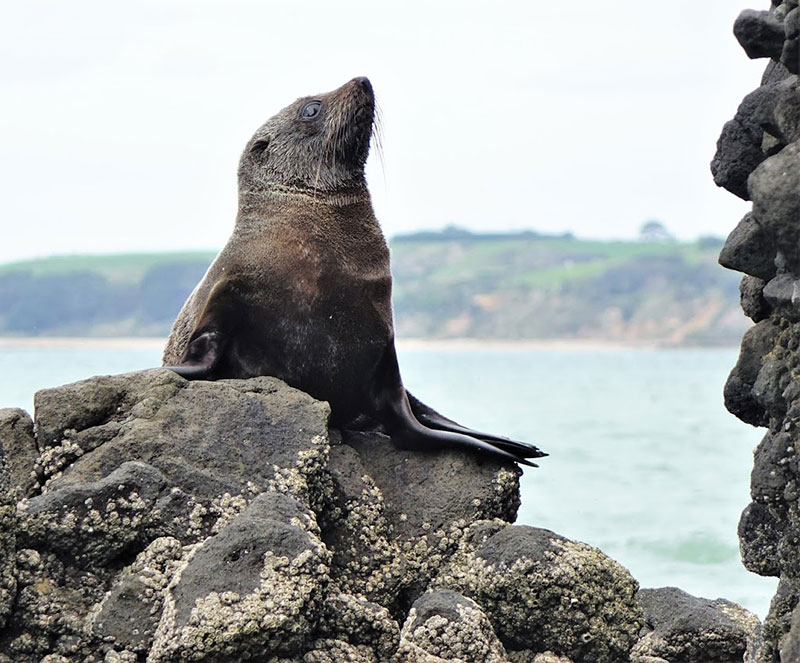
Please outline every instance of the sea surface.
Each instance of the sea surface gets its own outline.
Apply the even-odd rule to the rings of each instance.
[[[405,385],[420,399],[465,425],[536,443],[552,455],[541,460],[539,469],[524,469],[519,523],[545,528],[598,547],[627,567],[643,587],[677,586],[699,597],[732,599],[764,618],[777,581],[750,574],[740,563],[736,530],[740,513],[748,503],[752,451],[765,432],[739,422],[722,406],[722,387],[737,357],[737,349],[648,349],[559,344],[410,343],[398,345]],[[91,376],[153,367],[160,363],[161,342],[141,340],[79,341],[0,341],[0,407],[17,406],[32,411],[34,391]]]

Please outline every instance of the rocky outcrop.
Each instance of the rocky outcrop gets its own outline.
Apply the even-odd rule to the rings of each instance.
[[[735,661],[752,660],[753,649],[757,642],[753,637],[760,625],[754,616],[737,605],[721,599],[711,601],[694,597],[674,587],[641,590],[637,597],[645,612],[646,626],[643,635],[636,644],[632,652],[633,663],[653,663],[662,661]]]
[[[732,232],[719,258],[724,266],[744,273],[741,289],[743,311],[756,323],[744,336],[739,359],[725,386],[725,402],[729,410],[746,422],[769,429],[756,451],[751,481],[752,503],[744,510],[738,530],[745,567],[760,575],[780,577],[780,584],[763,627],[763,640],[752,656],[761,663],[800,660],[797,652],[800,590],[800,507],[800,455],[800,274],[800,60],[800,9],[796,0],[774,1],[768,11],[745,10],[736,21],[733,32],[750,58],[770,58],[759,88],[745,97],[734,118],[723,129],[712,166],[715,181],[739,197],[752,201],[752,209]]]
[[[653,608],[627,570],[598,550],[542,529],[512,525],[519,503],[519,468],[457,451],[429,453],[400,451],[379,433],[340,433],[327,427],[328,407],[272,378],[188,382],[166,369],[96,378],[37,393],[34,426],[21,410],[0,410],[0,448],[15,455],[13,464],[0,457],[0,663],[175,663],[179,661],[303,663],[326,662],[599,663],[629,660],[632,651],[644,662],[673,651],[692,651],[696,662],[721,660],[717,652],[736,653],[754,641],[758,621],[733,604],[714,603],[685,629]]]

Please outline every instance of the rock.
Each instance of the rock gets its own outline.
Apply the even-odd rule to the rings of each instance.
[[[674,587],[656,589],[642,589],[637,595],[637,599],[644,609],[646,624],[643,635],[634,646],[631,657],[632,663],[651,663],[655,660],[676,661],[690,661],[694,663],[716,663],[720,661],[741,661],[756,638],[760,624],[756,616],[733,603],[719,599],[714,601],[694,597]]]
[[[350,433],[345,435],[346,444],[332,446],[330,463],[335,499],[335,514],[323,523],[325,538],[334,549],[333,570],[340,584],[348,593],[359,594],[391,609],[404,608],[423,592],[443,562],[455,549],[467,523],[488,518],[514,519],[519,505],[519,470],[514,466],[450,450],[423,454],[409,454],[394,447],[387,437],[378,434]],[[464,476],[474,477],[470,490],[464,491]]]
[[[332,639],[321,639],[313,643],[312,649],[305,653],[302,658],[302,663],[379,663],[379,659],[375,658],[369,647],[354,645],[344,641]],[[271,659],[269,663],[283,663],[283,660]],[[293,659],[285,663],[293,663],[297,659]]]
[[[123,647],[131,651],[147,651],[152,643],[162,612],[165,593],[170,580],[180,561],[183,551],[180,541],[169,536],[156,539],[123,571],[97,609],[91,621],[91,632],[97,640],[112,639],[118,647]]]
[[[791,620],[789,632],[780,640],[780,657],[781,661],[800,661],[800,605],[793,610]]]
[[[329,553],[319,538],[315,518],[289,496],[268,493],[257,496],[246,510],[215,534],[191,549],[167,589],[164,608],[149,655],[150,662],[214,659],[233,656],[244,659],[274,655],[292,655],[309,639],[319,618],[323,597],[328,581]]]
[[[322,616],[318,632],[324,639],[347,642],[359,646],[368,646],[378,660],[388,660],[397,651],[400,641],[400,628],[387,609],[358,596],[338,593],[332,593],[326,598],[322,611]]]
[[[760,87],[738,109],[733,129],[729,123],[722,129],[714,180],[741,197],[741,177],[756,160],[754,127],[764,132],[760,145],[764,159],[748,175],[748,194],[753,202],[751,215],[731,234],[723,263],[748,274],[740,288],[743,311],[758,323],[744,337],[739,359],[725,386],[725,402],[730,411],[748,424],[770,427],[755,454],[751,483],[752,503],[745,509],[738,527],[743,561],[751,571],[781,578],[761,635],[746,659],[762,663],[794,660],[792,615],[800,595],[800,559],[797,553],[800,530],[800,456],[797,451],[800,424],[800,210],[800,52],[800,9],[796,0],[774,1],[768,12],[744,11],[736,23],[735,32],[750,57],[770,56]],[[768,265],[767,253],[775,259]]]
[[[780,60],[791,72],[796,74],[800,73],[800,10],[796,7],[786,14],[784,21],[785,40],[780,58]]]
[[[774,60],[770,60],[767,64],[761,80],[761,85],[766,85],[784,80],[793,74],[781,62]]]
[[[796,279],[791,274],[782,274],[770,280],[765,286],[762,295],[769,306],[771,310],[781,309],[784,316],[790,319],[794,319],[798,312],[800,312],[800,280]]]
[[[800,198],[797,194],[800,183],[800,143],[792,143],[759,164],[748,179],[748,188],[753,204],[753,214],[772,237],[776,247],[783,255],[790,270],[797,274],[800,266],[800,258],[797,254],[796,246],[800,238],[800,226],[795,222],[800,212]]]
[[[475,602],[455,592],[448,590],[441,590],[424,594],[414,603],[403,627],[398,657],[410,663],[432,663],[436,661],[459,661],[465,663],[506,663],[506,652],[497,638],[487,617]]]
[[[733,119],[725,124],[717,143],[717,150],[711,164],[711,170],[716,184],[725,188],[742,199],[749,200],[753,194],[749,189],[748,179],[764,160],[782,151],[785,146],[795,140],[797,135],[796,119],[792,112],[798,102],[798,79],[783,68],[773,67],[774,71],[764,77],[764,84],[743,98]],[[754,245],[751,257],[746,250],[740,251],[738,259],[748,258],[759,264],[759,269],[766,268],[774,274],[770,263],[764,264],[763,249]],[[766,257],[767,262],[774,258],[775,247],[771,233],[762,233],[761,238],[772,253]],[[729,268],[739,269],[734,262]],[[755,218],[761,220],[756,213]]]
[[[768,235],[755,217],[751,214],[747,214],[728,237],[719,257],[719,262],[723,267],[748,274],[767,281],[776,274],[775,258],[776,250]]]
[[[165,477],[153,467],[141,462],[126,462],[102,480],[82,485],[68,485],[58,490],[50,491],[22,503],[19,510],[20,524],[18,537],[20,546],[27,548],[46,548],[61,555],[70,556],[82,564],[91,565],[108,564],[123,554],[140,539],[149,522],[157,497],[166,485]]]
[[[783,48],[785,35],[782,23],[766,11],[744,10],[734,22],[734,34],[749,58],[771,58],[779,61]]]
[[[43,471],[48,491],[70,484],[96,481],[108,475],[123,462],[133,460],[148,463],[164,474],[169,484],[198,499],[262,489],[287,479],[289,472],[306,481],[310,473],[321,471],[327,456],[327,406],[296,390],[286,390],[275,378],[188,382],[168,370],[158,369],[132,374],[97,378],[37,393],[37,438],[40,448],[45,450]],[[52,410],[76,407],[80,416],[68,416]],[[95,393],[103,407],[90,404]],[[297,431],[305,432],[300,446]],[[79,419],[84,428],[73,428]]]
[[[765,358],[751,389],[751,394],[771,419],[780,417],[786,406],[785,391],[790,385],[791,378],[788,365],[782,358]]]
[[[784,500],[784,490],[792,475],[792,461],[795,457],[793,436],[785,432],[776,433],[768,432],[757,448],[754,455],[755,460],[751,478],[751,492],[755,502],[762,504],[780,507]]]
[[[17,590],[16,547],[16,524],[14,502],[11,482],[12,476],[7,462],[3,445],[0,445],[0,630],[5,626],[7,618],[13,609]]]
[[[559,656],[551,652],[547,652],[535,654],[527,650],[522,650],[515,652],[509,652],[509,663],[574,663],[566,657]]]
[[[774,597],[771,602],[769,613],[764,621],[762,629],[762,641],[757,653],[757,663],[761,661],[787,663],[780,660],[780,649],[791,629],[794,610],[800,605],[800,596],[797,588],[792,580],[785,577],[781,577]]]
[[[763,291],[766,283],[761,279],[745,274],[740,283],[740,304],[745,314],[756,323],[768,318],[772,311],[769,305],[763,297]]]
[[[0,450],[0,624],[0,663],[175,663],[186,660],[226,663],[258,659],[275,663],[398,663],[412,661],[578,663],[626,660],[641,625],[642,612],[634,597],[637,586],[626,570],[595,549],[544,530],[511,526],[519,505],[519,468],[455,450],[426,453],[399,450],[381,433],[328,431],[328,407],[272,378],[189,382],[161,369],[120,376],[104,376],[38,393],[36,444],[24,417],[16,412],[6,417],[5,440],[29,452],[21,471],[33,479],[24,496],[10,492],[11,473]],[[763,361],[750,389],[766,404],[776,390],[764,371],[772,357]],[[775,542],[782,570],[788,569],[785,542]],[[790,331],[780,328],[777,342],[787,344]],[[792,397],[788,387],[772,408]]]
[[[777,576],[780,572],[780,564],[778,554],[778,548],[779,542],[782,537],[780,518],[773,514],[768,505],[753,502],[743,512],[739,522],[738,531],[742,561],[745,567],[752,572],[765,576]]]
[[[800,139],[800,93],[797,76],[792,76],[787,85],[782,86],[782,91],[773,111],[775,126],[780,137],[785,144],[792,143]]]
[[[768,422],[768,413],[753,393],[753,387],[762,367],[764,358],[773,348],[778,331],[771,320],[764,320],[753,327],[745,334],[738,362],[730,374],[724,388],[724,401],[727,409],[742,420],[755,426],[764,425]]]
[[[104,376],[37,393],[37,443],[28,435],[29,466],[36,469],[30,494],[14,506],[9,492],[5,510],[0,506],[0,618],[8,612],[8,628],[0,633],[0,663],[40,663],[44,658],[70,663],[104,661],[240,660],[256,653],[293,661],[389,661],[400,647],[400,619],[481,519],[514,518],[519,504],[519,469],[460,452],[422,453],[400,451],[378,432],[341,435],[327,429],[328,407],[272,378],[189,383],[168,371],[159,369],[118,376]],[[25,421],[16,411],[6,422]],[[8,488],[9,471],[0,474]]]
[[[19,498],[30,494],[35,484],[34,475],[34,466],[38,453],[33,433],[33,422],[27,412],[18,408],[1,408],[0,413],[0,443],[5,450],[10,472],[11,488]]]
[[[577,662],[609,663],[627,659],[643,622],[641,609],[634,597],[639,587],[628,571],[598,550],[585,544],[574,542],[547,530],[523,526],[506,526],[475,547],[463,549],[434,581],[433,588],[455,590],[472,599],[484,609],[503,645],[509,650],[551,651]]]
[[[761,147],[763,132],[758,132],[757,137],[738,120],[734,119],[725,124],[718,140],[716,153],[711,163],[711,170],[716,184],[744,200],[749,200],[749,195],[747,187],[747,178],[766,157]]]
[[[534,653],[528,650],[522,650],[514,652],[509,652],[508,657],[509,663],[573,663],[569,658],[556,655],[552,652]]]

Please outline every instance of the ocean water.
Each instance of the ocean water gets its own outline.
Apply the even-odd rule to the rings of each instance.
[[[677,586],[699,597],[732,599],[764,618],[777,581],[748,573],[740,563],[736,530],[740,513],[749,501],[749,479],[753,450],[764,432],[737,421],[722,405],[722,386],[737,357],[736,349],[644,349],[562,346],[414,343],[398,347],[405,385],[419,398],[462,424],[534,442],[552,455],[541,460],[539,469],[525,468],[522,480],[522,503],[517,523],[545,528],[598,547],[627,567],[643,587]],[[95,375],[141,369],[159,364],[161,343],[121,340],[84,343],[20,343],[0,341],[0,407],[17,406],[31,411],[34,391]]]

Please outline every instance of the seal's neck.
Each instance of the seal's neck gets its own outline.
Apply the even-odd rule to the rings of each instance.
[[[316,203],[336,207],[371,202],[370,194],[366,186],[356,186],[344,188],[332,192],[281,185],[273,185],[266,189],[248,189],[239,191],[239,207],[240,213],[253,209],[261,210],[277,206],[283,207],[287,204],[298,203],[307,205]]]
[[[354,210],[368,218],[374,218],[370,195],[366,186],[343,189],[335,192],[327,192],[316,190],[306,190],[289,186],[273,185],[268,189],[249,190],[239,189],[239,206],[236,224],[240,231],[248,230],[255,231],[263,230],[265,222],[269,223],[269,219],[282,218],[289,210],[311,212],[317,207],[327,216],[334,215],[352,215]]]

